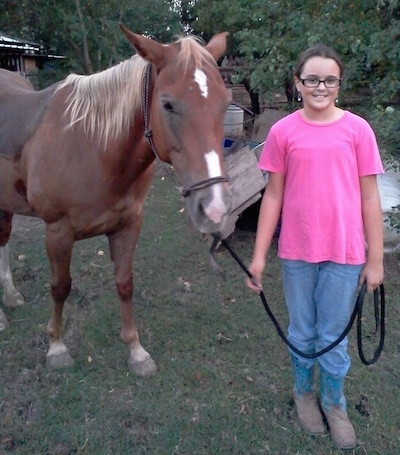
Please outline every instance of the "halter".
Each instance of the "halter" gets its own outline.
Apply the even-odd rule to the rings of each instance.
[[[153,134],[149,124],[150,122],[149,100],[150,96],[151,63],[149,63],[146,68],[144,77],[143,100],[143,106],[145,129],[145,137],[147,138],[150,147],[156,158],[158,158],[162,165],[165,172],[175,186],[183,197],[187,197],[194,191],[200,190],[218,183],[228,182],[229,180],[227,176],[221,176],[213,177],[199,181],[186,187],[178,185],[176,181],[159,156],[157,152],[153,138]]]

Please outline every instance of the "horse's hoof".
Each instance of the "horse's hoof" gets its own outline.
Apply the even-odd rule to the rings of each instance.
[[[6,316],[2,310],[0,308],[0,331],[4,330],[9,324]]]
[[[47,367],[54,370],[58,370],[68,368],[74,365],[74,361],[67,351],[65,352],[57,355],[47,355],[46,358],[46,367]]]
[[[8,307],[16,307],[24,305],[25,303],[23,296],[17,291],[13,292],[14,293],[8,294],[4,293],[3,298],[3,304]]]
[[[141,361],[128,361],[128,365],[130,370],[134,373],[139,376],[149,376],[156,373],[157,371],[157,366],[153,359],[150,357],[145,360]]]

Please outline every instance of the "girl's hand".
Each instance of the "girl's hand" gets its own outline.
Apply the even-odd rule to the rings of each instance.
[[[384,276],[384,272],[383,263],[379,261],[379,263],[368,263],[368,260],[361,273],[359,282],[360,286],[366,281],[367,287],[367,292],[372,293],[383,281]]]
[[[252,275],[252,278],[247,277],[246,282],[247,286],[254,291],[258,293],[259,293],[263,290],[262,283],[262,274],[265,266],[260,264],[258,265],[254,262],[250,265],[249,270]]]

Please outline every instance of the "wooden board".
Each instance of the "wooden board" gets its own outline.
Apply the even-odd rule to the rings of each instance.
[[[225,158],[225,165],[227,174],[229,178],[229,182],[232,196],[232,203],[231,214],[222,235],[224,239],[234,232],[236,222],[240,213],[248,207],[256,202],[261,196],[261,191],[265,188],[266,182],[266,177],[258,167],[258,159],[256,155],[262,147],[263,143],[252,149],[248,146],[244,147],[232,154],[228,154]]]

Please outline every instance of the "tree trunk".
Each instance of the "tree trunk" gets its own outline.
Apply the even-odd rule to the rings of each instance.
[[[76,9],[79,19],[80,26],[82,34],[82,46],[81,57],[84,70],[87,74],[94,74],[93,65],[90,58],[88,44],[86,27],[85,26],[84,18],[80,4],[80,0],[75,0]]]

